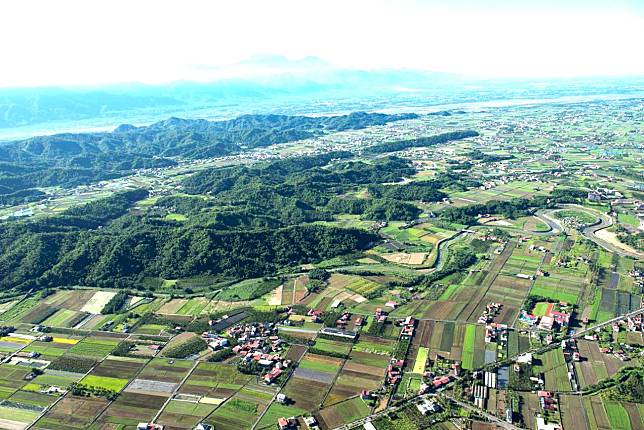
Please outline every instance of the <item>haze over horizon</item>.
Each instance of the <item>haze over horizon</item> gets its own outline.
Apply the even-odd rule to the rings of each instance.
[[[635,1],[570,1],[563,5],[553,1],[490,1],[485,3],[460,0],[443,6],[437,1],[357,1],[346,4],[338,1],[314,2],[281,1],[277,2],[243,1],[225,4],[191,0],[178,6],[166,1],[151,1],[97,3],[77,1],[54,2],[29,0],[0,4],[0,37],[7,42],[2,46],[3,66],[0,70],[0,87],[65,86],[96,86],[131,82],[161,84],[178,81],[205,82],[226,79],[260,79],[269,76],[310,74],[338,69],[361,70],[404,69],[449,73],[487,78],[541,78],[644,75],[644,57],[636,54],[644,37],[644,5]]]

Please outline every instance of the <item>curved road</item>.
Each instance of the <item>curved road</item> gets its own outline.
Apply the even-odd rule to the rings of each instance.
[[[581,232],[582,236],[592,241],[601,247],[609,251],[624,257],[629,257],[637,259],[644,259],[644,253],[638,252],[633,252],[616,246],[612,243],[597,236],[596,233],[613,225],[612,217],[601,213],[596,213],[599,219],[597,223],[584,228]],[[535,216],[550,227],[550,230],[545,232],[532,232],[532,234],[541,235],[553,235],[558,234],[566,229],[561,225],[561,221],[549,215],[558,209],[552,209],[550,210],[540,210],[535,213]],[[564,205],[562,206],[588,211],[588,209],[577,205]]]

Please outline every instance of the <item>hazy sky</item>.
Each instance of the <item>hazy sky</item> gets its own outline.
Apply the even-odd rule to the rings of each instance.
[[[361,69],[408,68],[498,77],[513,76],[543,77],[562,76],[644,74],[644,1],[542,0],[414,1],[304,0],[288,1],[198,0],[155,1],[137,0],[9,0],[0,2],[0,86],[67,85],[88,85],[117,82],[161,83],[176,80],[207,80],[264,73],[241,61],[259,54],[277,54],[292,59],[315,56],[335,67]]]

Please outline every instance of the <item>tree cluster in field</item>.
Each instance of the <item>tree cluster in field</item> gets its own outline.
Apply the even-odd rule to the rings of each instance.
[[[225,360],[235,355],[235,354],[232,350],[232,348],[224,348],[222,349],[214,352],[208,357],[208,361],[211,362],[220,362]]]
[[[611,400],[637,403],[639,404],[644,403],[644,369],[641,367],[626,367],[619,370],[616,374],[609,378],[604,379],[593,385],[589,386],[584,389],[584,394],[590,395],[599,392]]]
[[[513,371],[509,372],[509,388],[514,390],[521,391],[532,391],[534,388],[534,383],[529,379],[532,375],[532,366],[528,364],[518,364],[520,371],[518,372]]]
[[[394,359],[400,360],[404,360],[407,354],[407,352],[411,343],[411,339],[409,338],[401,338],[396,345],[392,355]]]
[[[96,363],[95,359],[84,356],[72,354],[66,354],[59,357],[52,362],[47,368],[54,370],[59,370],[77,373],[85,373],[91,369]]]
[[[448,259],[444,265],[439,269],[429,274],[421,276],[405,284],[404,287],[416,287],[422,290],[426,290],[433,286],[438,281],[446,277],[462,271],[476,263],[477,259],[476,254],[469,248],[463,248],[461,247],[453,250],[449,250]],[[437,299],[442,293],[442,289],[432,289],[426,298],[431,299]]]
[[[507,155],[491,154],[485,153],[482,151],[477,149],[472,151],[467,155],[469,159],[477,161],[481,163],[490,163],[508,160],[515,158],[511,155]]]
[[[479,136],[478,132],[471,130],[462,130],[460,131],[449,132],[431,136],[398,141],[379,144],[366,148],[364,152],[370,154],[379,154],[405,150],[410,148],[427,147],[433,146],[457,140]]]
[[[322,322],[325,327],[329,327],[333,328],[336,327],[336,323],[339,318],[343,315],[344,312],[342,303],[338,308],[328,311],[324,313],[322,318]]]
[[[242,360],[237,364],[237,368],[241,373],[255,375],[261,375],[265,370],[264,366],[253,360],[248,361]]]
[[[615,384],[613,389],[609,391],[608,396],[610,399],[620,401],[630,402],[638,404],[644,404],[644,370],[640,367],[625,372],[627,376],[623,377],[618,377],[619,382]]]
[[[173,358],[186,358],[199,353],[204,350],[208,347],[206,341],[199,337],[195,336],[187,340],[180,343],[176,345],[170,346],[163,350],[162,354],[166,357]]]
[[[623,243],[632,247],[637,250],[644,251],[644,232],[630,233],[626,232],[624,228],[619,227],[617,236],[619,240]]]
[[[327,356],[335,358],[345,359],[349,357],[349,354],[347,353],[332,351],[324,349],[317,348],[314,346],[308,348],[308,353]]]
[[[108,400],[114,400],[118,397],[119,393],[117,391],[101,387],[94,386],[90,386],[79,382],[74,382],[69,386],[69,390],[73,395],[87,397],[91,396],[102,397],[106,398]]]
[[[118,356],[128,357],[129,356],[134,356],[131,354],[131,350],[135,347],[136,343],[128,341],[124,341],[119,343],[115,349],[111,352],[111,355]]]
[[[129,297],[129,293],[125,290],[119,290],[105,305],[101,313],[104,314],[114,314],[118,313],[122,311],[126,305]]]
[[[322,289],[327,285],[327,281],[330,277],[330,273],[324,269],[319,268],[315,268],[308,272],[308,282],[304,285],[308,293],[312,293],[318,291]]]

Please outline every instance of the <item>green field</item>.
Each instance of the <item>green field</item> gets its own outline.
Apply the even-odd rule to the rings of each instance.
[[[82,340],[69,349],[69,352],[78,355],[96,358],[102,358],[108,355],[121,341],[114,339],[97,338],[87,337]]]
[[[423,374],[425,369],[425,365],[429,355],[430,349],[425,347],[419,347],[417,354],[415,358],[414,367],[412,373]]]
[[[340,362],[329,360],[323,360],[323,361],[311,359],[309,356],[305,356],[298,366],[299,368],[312,370],[321,372],[334,374],[339,370],[341,366]]]
[[[79,382],[88,386],[98,387],[118,392],[126,386],[129,380],[127,379],[92,375],[89,374]]]
[[[464,341],[463,345],[462,360],[462,367],[465,369],[474,369],[474,350],[476,338],[476,325],[472,324],[468,324],[466,327]]]
[[[626,410],[620,403],[614,402],[604,401],[604,406],[612,428],[618,430],[631,430],[631,423],[628,414]]]
[[[531,290],[530,293],[531,296],[542,297],[546,297],[554,300],[568,302],[566,303],[576,304],[578,299],[578,293],[573,292],[565,290],[560,287],[547,285],[534,285]]]
[[[294,406],[284,405],[274,402],[270,406],[266,412],[257,425],[257,429],[271,429],[275,428],[275,424],[280,417],[284,417],[299,416],[304,415],[307,411],[301,409]]]
[[[540,316],[545,316],[546,313],[548,308],[548,303],[546,302],[540,302],[536,303],[534,308],[532,312],[535,316],[542,317]]]
[[[178,314],[183,315],[197,315],[205,308],[208,303],[208,300],[204,298],[192,298],[181,307],[177,312]]]
[[[554,212],[554,216],[558,219],[564,219],[569,218],[574,219],[578,222],[582,224],[592,224],[597,220],[597,216],[585,211],[579,210],[574,210],[561,210]]]
[[[61,309],[43,321],[44,325],[56,327],[64,327],[68,326],[65,323],[73,318],[77,313],[74,311],[66,309]]]
[[[218,300],[231,301],[241,301],[252,300],[268,293],[278,287],[282,282],[278,279],[272,279],[268,280],[260,279],[248,279],[250,280],[245,280],[231,286],[218,293],[216,297]]]
[[[316,350],[333,353],[348,355],[351,350],[352,344],[347,342],[336,341],[322,338],[317,338],[313,347]]]

